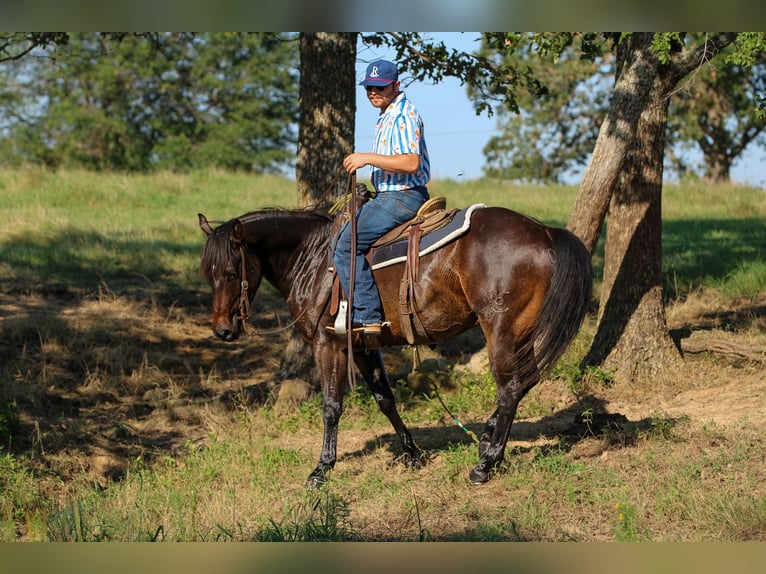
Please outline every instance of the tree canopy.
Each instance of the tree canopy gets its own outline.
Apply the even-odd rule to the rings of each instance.
[[[33,162],[53,166],[73,165],[99,170],[110,169],[134,171],[161,168],[179,170],[208,166],[256,172],[276,172],[293,163],[297,135],[299,70],[296,38],[272,34],[222,33],[180,34],[111,34],[81,33],[53,36],[6,36],[3,52],[5,63],[0,69],[4,81],[0,90],[0,143],[5,163]]]
[[[585,166],[598,136],[598,129],[608,109],[616,71],[615,42],[607,35],[590,38],[592,49],[587,54],[582,44],[586,37],[574,36],[572,42],[555,59],[538,44],[529,44],[536,36],[529,34],[520,37],[518,46],[503,53],[485,51],[502,66],[513,68],[525,66],[532,70],[543,86],[539,96],[523,91],[518,94],[518,113],[505,107],[499,107],[499,135],[490,139],[485,148],[486,163],[485,174],[495,177],[540,182],[561,182],[564,177]],[[732,165],[751,142],[766,146],[766,120],[762,112],[762,98],[766,88],[766,51],[748,49],[744,59],[742,43],[758,39],[748,35],[742,40],[726,47],[720,56],[700,63],[698,68],[679,84],[670,100],[665,166],[680,176],[693,173],[717,182],[728,180]],[[655,35],[653,48],[661,57],[670,47],[670,39],[689,45],[703,43],[708,35],[700,33],[681,35]],[[702,158],[702,167],[689,163],[690,151],[699,153]]]
[[[209,165],[256,172],[283,171],[294,163],[299,121],[299,58],[296,35],[257,33],[89,33],[0,33],[0,139],[3,163],[37,162],[52,166],[77,165],[93,169],[187,169]],[[359,34],[365,44],[392,47],[401,66],[416,80],[439,81],[450,75],[464,83],[478,113],[497,114],[502,133],[489,141],[485,149],[487,176],[531,181],[560,181],[565,174],[586,165],[609,102],[615,71],[614,47],[623,35],[612,33],[481,33],[482,50],[471,54],[452,49],[418,32]],[[752,141],[766,146],[764,106],[766,67],[763,33],[740,33],[720,57],[702,63],[672,95],[665,164],[681,175],[695,170],[683,152],[693,148],[702,151],[705,176],[715,180],[727,179],[732,163]],[[655,33],[652,47],[661,59],[668,57],[675,44],[704,41],[706,34]]]

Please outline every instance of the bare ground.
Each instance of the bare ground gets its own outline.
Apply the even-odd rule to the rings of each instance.
[[[236,404],[259,405],[270,399],[270,391],[279,391],[279,359],[287,342],[287,333],[248,337],[230,345],[213,339],[208,326],[208,311],[203,300],[191,299],[180,304],[155,300],[133,301],[106,293],[94,298],[63,292],[9,293],[0,294],[0,320],[4,366],[14,381],[4,391],[13,402],[17,425],[7,447],[13,452],[26,455],[33,468],[68,479],[86,471],[102,484],[119,477],[128,462],[141,455],[147,460],[178,453],[191,444],[207,440],[210,408],[225,410]],[[668,324],[687,350],[684,379],[668,383],[648,383],[639,387],[612,386],[594,391],[588,398],[605,425],[615,418],[639,421],[658,415],[687,418],[699,426],[711,423],[733,428],[745,421],[762,426],[766,420],[766,295],[759,301],[725,302],[701,295],[668,307]],[[577,435],[583,428],[581,401],[557,381],[543,381],[535,391],[537,400],[554,406],[546,416],[519,418],[512,429],[511,446],[526,448],[554,440],[561,435]],[[369,452],[368,445],[391,431],[382,419],[379,425],[360,432],[344,431],[339,449],[341,459],[356,459]],[[445,421],[432,431],[418,428],[416,439],[424,448],[439,448],[461,437],[461,430]],[[272,312],[268,298],[257,308],[256,328],[265,330],[278,326],[284,311]],[[574,448],[578,456],[600,456],[603,445],[581,440]],[[400,373],[407,373],[406,355],[396,351],[389,356],[389,367]],[[319,436],[306,436],[306,440],[318,454]],[[459,349],[451,348],[451,356],[460,355]],[[281,390],[284,402],[288,387]],[[473,361],[482,359],[480,350]]]

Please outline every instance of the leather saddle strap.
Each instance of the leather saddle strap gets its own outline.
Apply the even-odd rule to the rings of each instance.
[[[403,277],[400,286],[400,311],[402,322],[402,329],[409,343],[414,345],[416,333],[430,341],[431,339],[417,314],[415,296],[415,286],[419,273],[419,252],[421,229],[419,224],[412,226],[408,234],[408,248]]]
[[[408,277],[409,271],[409,259],[405,264],[405,269],[404,274],[400,282],[399,297],[399,301],[401,324],[402,330],[408,343],[412,345],[415,341],[412,324],[411,317],[412,312],[409,300],[410,288],[410,281]]]
[[[331,291],[330,308],[329,312],[331,316],[334,316],[338,311],[340,299],[340,286],[339,279],[337,273],[333,270],[332,284]]]

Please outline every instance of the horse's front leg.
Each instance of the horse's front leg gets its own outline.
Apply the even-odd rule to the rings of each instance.
[[[343,409],[343,399],[348,360],[345,350],[323,338],[315,345],[314,352],[319,375],[321,379],[322,392],[323,396],[322,405],[324,429],[322,449],[318,464],[310,474],[307,482],[310,487],[319,487],[326,481],[328,472],[333,469],[337,458],[337,447],[338,425]]]
[[[425,463],[427,458],[425,454],[416,444],[409,431],[403,422],[398,412],[389,380],[386,373],[382,355],[379,350],[367,352],[354,352],[355,362],[367,384],[372,392],[381,412],[388,418],[401,441],[404,453],[403,460],[407,467],[419,468]]]

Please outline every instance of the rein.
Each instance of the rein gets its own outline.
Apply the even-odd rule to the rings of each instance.
[[[250,311],[250,303],[248,294],[249,284],[246,278],[246,251],[241,242],[239,246],[241,264],[240,269],[241,282],[240,289],[239,317],[241,322],[243,331],[247,334],[249,334],[247,327],[247,321]]]
[[[357,221],[356,214],[357,208],[355,187],[356,189],[356,172],[352,172],[349,176],[347,183],[347,190],[350,197],[348,204],[349,216],[349,223],[351,231],[350,264],[350,268],[349,291],[347,295],[348,300],[347,323],[347,341],[349,356],[347,363],[347,373],[350,389],[355,392],[356,384],[354,367],[352,358],[353,340],[353,325],[352,321],[353,313],[353,302],[356,268]]]

